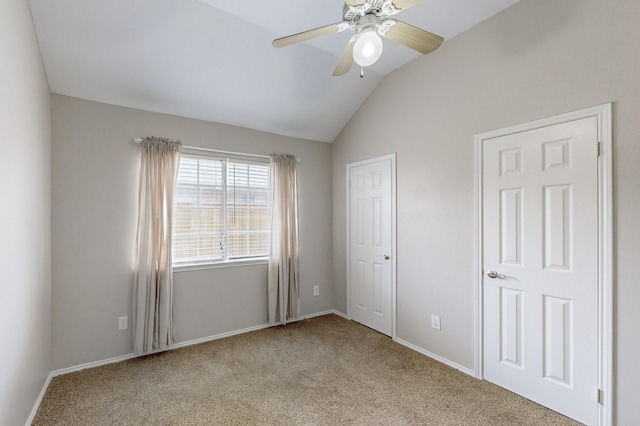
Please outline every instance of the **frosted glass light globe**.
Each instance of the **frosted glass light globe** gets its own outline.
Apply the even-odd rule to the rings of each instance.
[[[354,45],[353,54],[354,61],[359,65],[364,67],[374,64],[381,56],[383,49],[383,44],[381,39],[375,31],[371,30],[360,35]]]

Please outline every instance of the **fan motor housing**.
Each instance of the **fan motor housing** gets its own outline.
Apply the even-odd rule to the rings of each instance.
[[[359,18],[371,14],[382,20],[387,18],[400,12],[402,10],[395,7],[392,0],[369,0],[358,6],[350,6],[349,4],[345,3],[343,7],[343,15],[344,21],[350,22],[352,24],[356,24]]]

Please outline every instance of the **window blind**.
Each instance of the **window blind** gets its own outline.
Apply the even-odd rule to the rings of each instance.
[[[240,258],[261,257],[268,255],[269,239],[269,165],[264,163],[256,163],[209,157],[192,156],[183,154],[180,161],[176,186],[176,198],[174,208],[173,247],[173,265],[210,263]]]
[[[226,242],[227,254],[230,259],[234,258],[264,256],[268,254],[269,234],[269,210],[268,206],[269,184],[269,166],[262,164],[236,163],[229,162],[227,166],[227,237]]]

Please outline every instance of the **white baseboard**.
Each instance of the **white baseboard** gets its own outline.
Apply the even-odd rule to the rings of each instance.
[[[345,319],[349,319],[347,315],[347,314],[341,312],[336,310],[332,310],[329,312],[337,315]]]
[[[254,326],[238,330],[222,333],[215,335],[207,337],[192,340],[175,344],[170,346],[167,350],[171,350],[179,348],[186,347],[198,344],[220,339],[250,332],[264,329],[273,326],[273,324],[261,324],[263,325]]]
[[[51,381],[53,377],[53,373],[50,373],[45,381],[38,397],[26,422],[26,426],[30,426],[33,422],[37,413],[37,412],[46,392]]]
[[[51,373],[52,377],[55,377],[75,372],[98,367],[114,363],[125,361],[137,357],[132,353],[107,359],[103,360],[86,363],[70,367],[55,370]]]
[[[453,368],[471,376],[476,377],[475,372],[471,369],[467,368],[440,356],[432,353],[426,350],[415,345],[398,338],[392,339],[400,344],[418,352]]]
[[[53,371],[52,374],[53,377],[71,373],[87,369],[94,368],[110,364],[124,361],[135,358],[139,356],[144,356],[164,352],[170,350],[186,347],[219,339],[236,335],[267,328],[271,326],[270,324],[261,324],[263,325],[254,326],[229,332],[222,333],[215,335],[174,344],[162,350],[153,351],[142,355],[136,355],[132,353],[108,359],[92,362]]]
[[[302,316],[301,320],[302,319],[308,319],[312,318],[331,314],[335,314],[342,317],[346,319],[346,315],[336,310],[328,310],[320,312],[319,312],[312,314]]]
[[[302,315],[298,318],[294,319],[290,319],[287,323],[287,324],[309,319],[316,317],[333,314],[335,314],[342,317],[346,319],[349,319],[344,314],[336,310],[325,310],[327,311],[323,311],[306,315]],[[282,325],[279,323],[275,323],[274,326],[278,325]]]

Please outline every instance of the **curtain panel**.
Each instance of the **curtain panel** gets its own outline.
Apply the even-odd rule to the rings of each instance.
[[[290,320],[300,317],[298,238],[298,200],[297,177],[297,162],[295,156],[271,154],[270,158],[271,170],[271,191],[270,195],[271,209],[271,225],[268,282],[269,296],[268,304],[269,310],[269,322],[285,324]]]
[[[135,271],[132,306],[133,322],[134,353],[138,355],[165,349],[174,342],[172,302],[173,298],[172,261],[172,219],[175,185],[182,143],[162,138],[148,137],[141,142],[141,163],[139,181],[138,223],[135,254]]]

